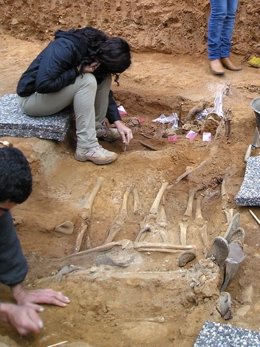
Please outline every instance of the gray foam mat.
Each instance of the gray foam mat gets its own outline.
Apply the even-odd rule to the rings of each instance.
[[[207,321],[204,325],[197,338],[193,347],[255,347],[260,347],[260,333],[252,330],[241,328],[234,327],[230,325]]]
[[[246,165],[246,169],[244,179],[238,193],[235,197],[235,201],[237,205],[244,206],[260,206],[260,188],[259,190],[260,184],[260,155],[255,157],[249,157]]]
[[[41,117],[32,117],[23,113],[20,107],[17,94],[8,94],[0,97],[0,136],[27,137],[37,137],[43,139],[47,139],[59,141],[63,141],[69,127],[70,121],[71,110],[67,109],[53,115]]]

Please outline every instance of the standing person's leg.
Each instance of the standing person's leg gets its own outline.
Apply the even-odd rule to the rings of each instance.
[[[100,146],[97,140],[95,126],[95,110],[94,105],[97,88],[96,78],[90,73],[77,77],[74,84],[69,85],[58,92],[54,93],[43,94],[35,93],[28,97],[24,98],[20,98],[20,103],[24,112],[32,116],[44,116],[56,113],[73,103],[76,121],[77,147],[75,158],[81,161],[85,161],[89,160],[97,164],[106,164],[113,161],[118,157],[115,153],[107,151]]]
[[[227,14],[225,19],[223,25],[221,36],[221,60],[223,64],[226,68],[231,70],[233,71],[237,71],[241,70],[241,67],[236,66],[229,60],[231,49],[231,44],[233,33],[236,15],[238,4],[238,0],[227,0]]]
[[[224,22],[227,12],[227,0],[210,0],[210,7],[211,7],[208,25],[208,57],[210,62],[210,66],[213,73],[217,75],[223,75],[224,73],[223,67],[220,60],[221,56],[221,36]]]

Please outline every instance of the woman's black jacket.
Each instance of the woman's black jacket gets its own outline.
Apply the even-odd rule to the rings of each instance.
[[[22,75],[17,86],[17,94],[22,97],[27,97],[36,92],[39,93],[49,93],[56,92],[69,85],[74,83],[78,73],[77,67],[80,65],[84,56],[84,49],[80,44],[80,39],[72,33],[63,31],[58,31],[55,36],[55,40],[49,43],[47,47],[35,58],[28,68]],[[107,117],[112,124],[115,120],[120,120],[120,116],[111,90],[109,97],[109,103]],[[101,83],[107,75],[107,72],[97,71],[96,75],[97,83]]]

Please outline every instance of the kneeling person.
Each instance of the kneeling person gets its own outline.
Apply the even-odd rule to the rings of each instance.
[[[28,270],[27,262],[23,254],[20,243],[15,230],[10,210],[17,204],[24,202],[29,196],[32,190],[32,179],[30,166],[27,160],[21,151],[15,148],[0,148],[0,248],[0,282],[10,287],[16,304],[0,302],[0,319],[12,325],[21,335],[25,335],[31,332],[39,332],[44,325],[38,314],[44,309],[38,304],[53,304],[59,306],[64,307],[69,303],[69,299],[61,293],[50,289],[26,290],[22,284],[27,274]]]

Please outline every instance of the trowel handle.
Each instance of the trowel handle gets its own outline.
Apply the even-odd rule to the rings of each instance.
[[[247,162],[249,157],[251,156],[252,147],[251,143],[248,147],[244,157],[244,162]]]

